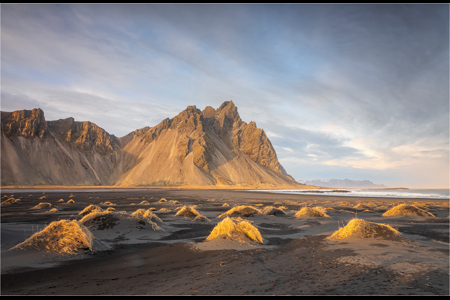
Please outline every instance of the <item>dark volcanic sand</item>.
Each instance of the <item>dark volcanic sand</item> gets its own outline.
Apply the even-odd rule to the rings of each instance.
[[[358,255],[353,249],[335,249],[327,247],[326,234],[308,233],[308,229],[317,230],[326,223],[318,219],[299,221],[302,226],[292,227],[278,219],[291,217],[273,217],[259,223],[260,234],[266,239],[265,247],[242,251],[232,250],[220,250],[200,251],[191,245],[201,243],[219,220],[213,218],[237,204],[261,204],[265,206],[280,202],[287,207],[286,211],[299,210],[304,202],[321,203],[348,201],[351,205],[341,208],[347,212],[330,211],[331,218],[341,219],[340,214],[346,214],[344,219],[348,220],[356,210],[351,208],[360,201],[371,202],[387,201],[387,198],[361,198],[336,196],[290,195],[232,190],[143,189],[136,190],[89,192],[33,192],[15,193],[14,198],[22,197],[18,204],[2,205],[1,218],[2,225],[13,223],[39,225],[41,229],[51,222],[60,219],[79,219],[78,212],[88,205],[108,201],[117,204],[116,210],[134,211],[139,208],[155,207],[157,215],[165,222],[172,225],[173,232],[157,241],[130,245],[121,244],[112,250],[88,255],[83,259],[63,262],[55,267],[32,269],[2,270],[1,295],[221,295],[419,295],[449,295],[448,259],[446,268],[414,272],[405,276],[384,266],[372,266],[340,263],[337,258]],[[404,234],[414,234],[426,242],[437,241],[448,245],[448,207],[430,207],[430,211],[439,217],[432,219],[405,218],[389,220]],[[211,223],[178,222],[173,219],[174,211],[167,213],[157,213],[165,204],[156,203],[161,198],[178,201],[183,205],[200,205],[195,208],[211,218]],[[23,236],[14,236],[2,227],[2,251],[24,240]],[[40,202],[49,202],[60,211],[56,214],[42,213],[48,209],[37,211],[29,209]],[[412,199],[416,201],[441,203],[449,200]],[[427,252],[433,256],[446,251],[445,247]],[[150,201],[150,206],[130,205],[144,200]],[[390,200],[398,204],[409,200],[395,198]],[[382,242],[373,246],[383,250],[386,245]],[[372,211],[372,215],[381,215],[385,210]],[[68,199],[73,199],[76,204],[66,204]],[[364,218],[364,214],[358,210],[358,218]],[[302,238],[292,238],[300,232]],[[228,203],[230,207],[223,207],[222,203]],[[62,198],[64,203],[56,202]],[[38,199],[47,194],[45,199]]]

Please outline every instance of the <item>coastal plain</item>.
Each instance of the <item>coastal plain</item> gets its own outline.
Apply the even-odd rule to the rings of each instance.
[[[13,190],[2,190],[2,201],[13,198],[17,200],[1,206],[1,295],[449,295],[449,199],[381,198],[286,194],[238,189],[189,189],[169,188],[106,189]],[[111,211],[132,213],[139,209],[150,209],[161,221],[159,230],[119,227],[102,230],[91,228],[99,246],[94,251],[81,249],[75,255],[51,253],[34,249],[10,250],[15,246],[42,230],[52,222],[62,220],[80,220],[83,216],[79,214],[83,209],[92,204]],[[235,206],[251,206],[261,211],[270,206],[281,208],[283,214],[242,216],[258,229],[264,243],[235,241],[224,239],[205,240],[223,218],[217,218]],[[400,239],[371,238],[340,240],[331,240],[330,236],[355,218],[391,226],[400,232]],[[408,216],[384,217],[383,213],[400,204],[410,204],[429,212],[433,216]],[[299,217],[294,216],[302,207],[323,207],[328,217]],[[195,208],[205,219],[196,222],[192,217],[176,215],[183,206]],[[40,203],[49,203],[46,208],[35,207]]]

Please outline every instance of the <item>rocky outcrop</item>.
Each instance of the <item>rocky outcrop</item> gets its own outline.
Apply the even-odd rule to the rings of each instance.
[[[31,110],[23,110],[11,112],[1,112],[1,130],[4,135],[8,137],[15,136],[22,136],[28,138],[38,137],[41,138],[45,136],[47,132],[47,124],[44,116],[44,112],[38,108]]]
[[[2,112],[1,126],[2,130],[1,135],[1,185],[37,185],[41,184],[62,185],[109,185],[114,183],[118,174],[117,167],[121,159],[121,148],[119,139],[111,135],[91,122],[76,122],[71,118],[55,121],[46,121],[42,109],[35,109],[10,112]]]
[[[25,185],[48,184],[75,185],[138,185],[153,186],[168,185],[266,187],[302,187],[287,175],[277,158],[274,148],[262,129],[257,128],[254,122],[247,123],[241,120],[237,108],[232,101],[226,101],[217,109],[208,106],[202,111],[194,106],[189,106],[175,117],[165,119],[157,125],[136,130],[121,138],[117,138],[91,122],[77,122],[72,118],[62,119],[55,121],[46,121],[42,110],[37,109],[14,112],[2,112],[2,185]]]
[[[86,152],[94,151],[103,154],[108,154],[113,152],[118,148],[120,148],[120,140],[114,136],[109,134],[104,130],[95,124],[88,121],[84,122],[75,122],[72,117],[66,119],[62,119],[55,121],[48,121],[47,123],[49,130],[59,138],[69,143],[72,143],[79,151]]]

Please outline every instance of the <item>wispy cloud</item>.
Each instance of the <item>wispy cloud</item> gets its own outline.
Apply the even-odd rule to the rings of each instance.
[[[133,129],[156,124],[164,118],[173,116],[189,105],[218,107],[223,101],[234,100],[244,121],[254,121],[266,131],[287,171],[299,179],[309,179],[306,171],[323,170],[322,174],[336,175],[379,176],[380,171],[407,170],[410,175],[416,164],[423,174],[427,161],[436,168],[448,169],[448,156],[449,124],[449,51],[448,4],[371,5],[255,4],[200,5],[186,4],[89,4],[3,4],[1,12],[2,32],[2,111],[41,106],[49,118],[74,117],[79,120],[91,120],[119,137]]]

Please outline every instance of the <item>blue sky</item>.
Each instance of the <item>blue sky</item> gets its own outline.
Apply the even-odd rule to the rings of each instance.
[[[156,125],[166,117],[173,117],[189,105],[219,107],[224,101],[234,100],[243,121],[253,121],[267,133],[283,166],[296,180],[327,179],[332,178],[362,180],[366,179],[390,186],[425,187],[449,187],[449,4],[366,5],[342,4],[238,4],[184,5],[154,4],[138,5],[1,4],[1,110],[8,111],[40,107],[48,120],[73,117],[78,121],[90,121],[119,137],[139,128]]]

